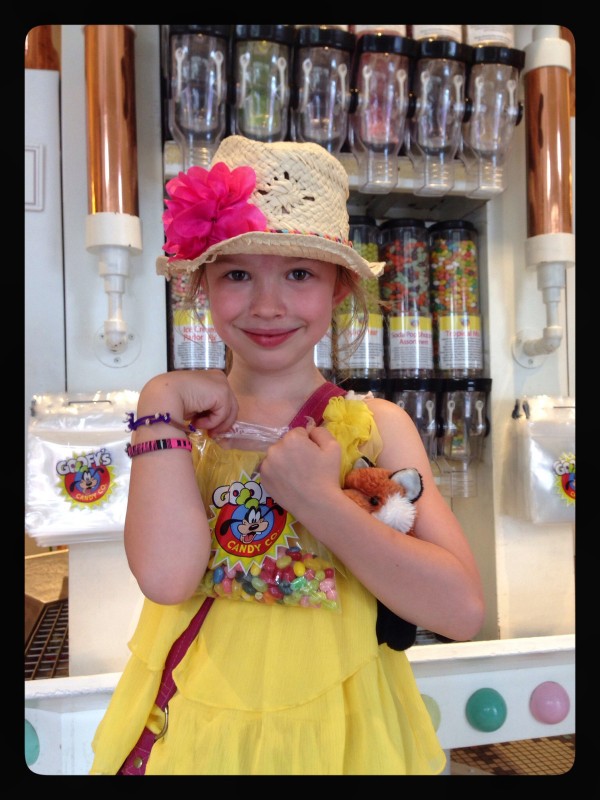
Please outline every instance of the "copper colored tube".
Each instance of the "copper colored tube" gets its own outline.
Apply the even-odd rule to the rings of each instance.
[[[39,69],[60,71],[60,57],[53,40],[53,28],[57,30],[57,38],[60,38],[60,26],[41,25],[31,29],[28,33],[25,40],[25,68],[32,69]]]
[[[568,41],[571,49],[571,70],[569,78],[569,95],[570,117],[576,117],[576,71],[575,46],[575,42],[573,34],[568,28],[561,26],[560,31],[562,38]]]
[[[570,144],[569,74],[567,69],[557,66],[543,66],[525,74],[525,97],[527,176],[527,213],[528,237],[552,233],[572,233],[572,188]]]
[[[85,70],[87,105],[88,161],[88,213],[93,214],[100,212],[114,212],[138,216],[138,187],[134,55],[134,31],[128,25],[87,25],[84,30],[85,40]]]

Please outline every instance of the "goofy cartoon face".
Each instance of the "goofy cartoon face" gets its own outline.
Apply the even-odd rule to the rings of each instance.
[[[236,481],[230,485],[219,487],[213,494],[213,502],[220,509],[219,518],[215,531],[219,539],[223,540],[229,534],[233,534],[242,544],[251,544],[256,538],[261,539],[270,533],[274,526],[274,522],[277,516],[285,515],[285,511],[270,498],[267,498],[260,484],[254,481],[243,483]]]
[[[101,467],[97,468],[86,469],[77,473],[69,488],[71,492],[77,490],[84,493],[90,493],[96,489],[100,482],[101,475],[104,471]]]
[[[231,526],[237,525],[237,534],[240,541],[247,544],[253,541],[255,537],[268,529],[271,524],[270,520],[264,517],[262,509],[267,509],[267,513],[270,513],[266,506],[261,507],[256,499],[249,499],[245,505],[235,510],[233,516],[225,521],[220,527],[219,533],[222,535],[228,531]],[[243,511],[243,515],[242,519],[236,519],[238,509]]]

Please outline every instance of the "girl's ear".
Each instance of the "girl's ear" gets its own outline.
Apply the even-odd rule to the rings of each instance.
[[[351,288],[338,280],[334,291],[333,298],[333,306],[334,308],[340,304],[351,292]]]

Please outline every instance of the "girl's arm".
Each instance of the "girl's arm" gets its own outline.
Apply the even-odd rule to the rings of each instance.
[[[126,552],[130,568],[145,596],[158,603],[171,604],[181,602],[193,594],[205,572],[210,552],[210,533],[205,510],[200,496],[190,451],[181,449],[150,452],[133,457],[124,533]],[[139,396],[137,417],[169,412],[172,419],[183,423],[185,419],[212,431],[227,429],[236,420],[237,403],[221,370],[206,370],[201,374],[184,371],[176,371],[157,376],[145,385]],[[139,428],[132,433],[132,444],[155,439],[185,438],[185,434],[173,426],[161,422]]]
[[[356,505],[339,487],[340,448],[334,437],[323,428],[315,428],[309,432],[299,428],[289,432],[282,441],[271,447],[261,466],[262,481],[267,491],[295,516],[347,566],[368,589],[396,614],[420,626],[454,640],[467,640],[476,635],[482,625],[484,611],[482,589],[478,570],[460,524],[435,484],[428,458],[417,430],[409,416],[395,404],[382,400],[373,400],[370,405],[385,445],[376,465],[393,470],[413,466],[422,474],[424,489],[418,501],[414,537],[399,533]]]

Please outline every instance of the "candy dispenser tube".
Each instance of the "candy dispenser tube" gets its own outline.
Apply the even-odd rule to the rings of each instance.
[[[527,174],[527,222],[528,238],[525,244],[527,265],[536,268],[538,273],[538,287],[542,292],[547,314],[547,324],[540,339],[526,339],[524,331],[518,334],[513,345],[513,354],[516,360],[525,366],[537,366],[534,356],[544,356],[556,351],[561,344],[563,332],[558,322],[558,306],[565,283],[565,269],[575,264],[575,241],[572,229],[572,180],[570,150],[570,128],[569,77],[571,69],[571,49],[568,41],[561,38],[559,26],[544,25],[534,28],[532,43],[526,47],[526,62],[524,67]]]
[[[365,319],[361,310],[357,315],[353,296],[349,296],[336,308],[334,325],[335,329],[334,362],[337,375],[340,380],[355,379],[380,379],[385,377],[383,311],[381,304],[378,282],[370,279],[362,279],[361,283],[366,295],[367,315]],[[351,216],[349,234],[354,249],[367,260],[372,262],[378,260],[379,250],[377,241],[378,231],[375,220],[369,217]],[[357,345],[357,337],[364,325],[364,335]]]
[[[379,280],[380,294],[385,313],[385,324],[384,339],[387,375],[392,378],[429,377],[433,372],[433,335],[430,309],[429,262],[427,230],[424,223],[411,219],[389,220],[380,227],[380,259],[385,261],[385,270]]]
[[[351,81],[353,100],[350,105],[348,138],[350,147],[358,163],[360,180],[359,189],[361,193],[376,194],[387,193],[397,187],[399,166],[398,157],[404,139],[406,122],[409,113],[410,77],[412,63],[417,51],[417,45],[413,40],[394,35],[364,33],[359,37],[355,53]]]
[[[479,302],[479,278],[477,232],[473,224],[465,220],[450,220],[434,224],[429,228],[430,248],[431,307],[434,326],[434,371],[441,377],[463,378],[481,376],[483,367],[482,329]]]
[[[338,155],[346,141],[348,130],[348,116],[351,98],[350,85],[352,59],[356,42],[355,35],[342,30],[317,26],[307,26],[299,29],[294,52],[295,67],[293,71],[293,98],[290,102],[292,129],[292,138],[297,141],[313,142],[322,146],[334,155]]]
[[[471,102],[471,111],[463,126],[461,142],[458,155],[465,165],[469,190],[466,196],[476,198],[492,198],[504,191],[504,163],[509,150],[515,127],[520,123],[523,112],[523,105],[517,98],[519,74],[524,65],[525,55],[524,51],[500,47],[478,47],[473,50],[473,64],[469,74],[467,95]]]
[[[444,379],[439,382],[439,395],[437,404],[439,415],[438,447],[436,461],[439,472],[440,488],[443,494],[450,497],[472,497],[477,495],[477,468],[482,458],[483,439],[489,434],[489,425],[486,412],[491,386],[491,379],[483,378],[472,379]]]
[[[85,75],[87,108],[88,208],[89,213],[86,219],[86,249],[99,256],[99,269],[108,298],[108,318],[104,324],[105,344],[111,352],[122,352],[127,346],[127,327],[122,316],[122,304],[131,253],[141,253],[141,225],[138,213],[138,187],[134,52],[134,31],[130,25],[89,25],[84,27],[85,47]]]
[[[466,69],[472,58],[472,48],[454,41],[440,40],[420,40],[413,82],[415,97],[415,110],[407,124],[405,138],[405,149],[414,169],[417,183],[413,193],[417,195],[434,196],[446,194],[452,190],[455,181],[454,158],[458,150],[461,138],[461,128],[466,112],[465,91]]]
[[[290,69],[295,38],[295,27],[290,25],[236,25],[233,38],[232,85],[235,98],[232,110],[232,132],[253,139],[268,142],[285,140],[288,132],[291,80]]]
[[[182,154],[184,171],[193,166],[208,167],[226,129],[225,103],[227,98],[229,65],[228,52],[230,25],[188,25],[184,26],[169,26],[168,55],[169,72],[168,127]]]

